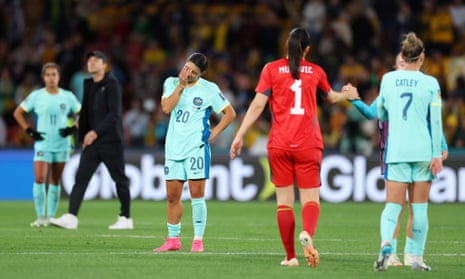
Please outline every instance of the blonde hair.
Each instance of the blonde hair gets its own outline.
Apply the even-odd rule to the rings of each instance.
[[[43,77],[45,75],[45,71],[49,68],[55,68],[57,70],[58,74],[60,74],[60,70],[58,65],[56,63],[52,62],[47,62],[49,63],[44,64],[41,70],[41,76]]]
[[[402,57],[406,63],[410,63],[418,61],[418,60],[423,52],[425,51],[423,41],[419,38],[418,38],[414,32],[409,32],[404,36],[404,40],[401,43],[401,51]]]

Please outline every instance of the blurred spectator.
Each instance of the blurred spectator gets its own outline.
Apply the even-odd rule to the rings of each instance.
[[[38,88],[39,88],[39,82],[36,78],[35,74],[31,72],[26,72],[26,73],[22,82],[18,84],[14,94],[15,106],[19,105],[21,101],[25,99],[29,93]]]
[[[340,151],[344,154],[360,154],[366,156],[370,156],[376,143],[374,139],[377,134],[376,120],[367,120],[355,106],[350,106],[347,111],[347,120],[344,126],[344,132],[341,138]],[[366,94],[365,100],[367,104],[371,104],[377,96],[377,91],[376,86],[372,86],[370,90]]]
[[[465,115],[462,115],[459,120],[459,125],[453,137],[452,142],[452,146],[456,148],[465,148]]]
[[[0,148],[2,148],[6,146],[7,142],[7,129],[6,124],[1,114],[0,117]]]
[[[441,89],[441,93],[443,98],[448,98],[448,88],[446,82],[446,77],[445,60],[443,55],[440,50],[436,49],[431,49],[430,52],[431,54],[426,57],[421,70],[430,75],[434,76],[438,81]]]
[[[307,0],[303,7],[302,12],[302,22],[301,26],[307,30],[313,43],[318,42],[321,34],[323,30],[326,18],[326,6],[325,1],[321,0]]]
[[[429,21],[428,28],[429,40],[425,42],[425,48],[434,48],[440,50],[443,55],[450,55],[452,45],[455,39],[454,31],[454,27],[451,14],[448,8],[448,5],[438,1],[434,8],[434,12],[431,16]]]
[[[140,99],[134,99],[131,103],[130,109],[124,114],[123,119],[123,126],[125,138],[125,143],[132,146],[137,147],[143,147],[145,144],[145,138],[147,133],[147,129],[149,122],[149,113],[144,110],[143,104],[144,100]],[[155,108],[149,108],[153,110]]]
[[[463,0],[453,0],[451,6],[450,4],[449,9],[454,27],[457,30],[458,34],[465,34],[465,3],[463,3]]]
[[[159,73],[157,64],[151,64],[147,61],[143,60],[138,68],[133,68],[132,74],[132,97],[139,99],[153,98],[157,99],[157,100],[161,98],[161,86]]]
[[[285,34],[294,26],[302,25],[310,31],[314,47],[309,59],[322,65],[335,89],[348,80],[358,87],[361,97],[376,89],[380,76],[393,67],[393,58],[399,49],[398,40],[407,31],[416,31],[427,44],[426,51],[430,53],[423,70],[441,80],[443,99],[452,99],[444,102],[444,126],[450,143],[455,134],[465,109],[462,98],[457,99],[460,90],[454,91],[451,75],[456,76],[465,52],[465,21],[461,15],[465,12],[464,0],[429,0],[369,1],[363,0],[251,1],[247,0],[227,1],[96,1],[92,0],[68,1],[13,0],[0,2],[0,108],[7,126],[9,142],[17,141],[22,146],[29,144],[15,133],[16,125],[8,111],[9,101],[15,106],[14,95],[25,97],[39,82],[37,74],[40,70],[42,60],[55,59],[62,69],[62,87],[71,89],[79,98],[86,72],[81,70],[83,54],[95,49],[106,50],[113,60],[113,71],[123,85],[125,112],[130,110],[132,100],[138,99],[148,104],[158,102],[162,91],[160,80],[177,74],[187,55],[193,51],[206,51],[211,64],[205,76],[215,79],[220,78],[232,97],[228,97],[239,115],[248,108],[260,70],[266,62],[284,54]],[[347,117],[346,106],[329,107],[319,98],[319,110],[326,149],[339,150]],[[158,115],[158,107],[148,113],[146,145],[153,146],[164,144],[165,118]],[[263,118],[264,128],[271,120]],[[3,71],[7,71],[11,77],[5,79]],[[227,141],[228,134],[224,132],[222,141]]]
[[[12,113],[15,107],[15,102],[14,98],[15,90],[15,84],[11,77],[10,72],[8,68],[5,67],[0,69],[0,116],[8,113]]]
[[[72,74],[71,79],[69,85],[69,87],[74,94],[76,94],[76,96],[81,103],[82,103],[83,96],[84,90],[84,79],[88,78],[91,76],[90,75],[87,71],[87,65],[86,63],[82,63],[82,68]]]
[[[357,87],[365,85],[369,82],[369,73],[365,66],[357,61],[355,57],[350,53],[345,53],[343,61],[339,68],[339,79],[342,85],[348,82]]]

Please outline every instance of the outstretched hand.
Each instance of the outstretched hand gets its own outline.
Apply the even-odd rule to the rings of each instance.
[[[42,135],[46,134],[43,132],[39,132],[29,127],[26,129],[26,133],[36,141],[40,141],[44,140],[43,136]]]
[[[360,99],[360,97],[357,88],[352,85],[351,83],[348,83],[342,87],[342,93],[347,94],[347,99],[350,100],[355,100]]]

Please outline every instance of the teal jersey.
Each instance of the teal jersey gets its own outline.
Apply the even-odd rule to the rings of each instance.
[[[178,103],[170,114],[170,119],[166,138],[165,151],[165,158],[172,160],[183,160],[192,154],[197,149],[208,144],[208,138],[210,134],[210,124],[209,119],[212,111],[218,114],[222,112],[230,103],[223,95],[218,86],[214,83],[200,78],[194,86],[184,89]],[[174,91],[179,82],[178,77],[170,77],[165,80],[163,87],[163,94],[162,98],[170,96]]]
[[[431,161],[432,157],[441,157],[441,140],[442,134],[441,101],[439,82],[433,77],[425,74],[419,71],[413,71],[397,70],[384,75],[381,82],[378,103],[377,113],[380,120],[389,120],[389,132],[387,141],[386,158],[386,163],[413,162]]]
[[[72,92],[59,88],[59,92],[56,94],[51,94],[47,92],[45,88],[41,88],[30,93],[24,101],[20,105],[25,112],[34,112],[37,117],[36,131],[43,132],[44,141],[36,141],[34,146],[35,150],[55,152],[60,152],[69,151],[71,147],[70,137],[65,138],[59,135],[59,129],[67,127],[68,117],[69,113],[76,113],[80,111],[81,105],[74,94]]]
[[[351,103],[362,113],[364,117],[371,120],[377,118],[377,106],[379,98],[379,95],[372,103],[371,105],[368,105],[361,100],[351,100]],[[441,142],[441,151],[448,151],[448,147],[446,139],[444,133],[442,133]],[[387,126],[383,128],[387,129]]]

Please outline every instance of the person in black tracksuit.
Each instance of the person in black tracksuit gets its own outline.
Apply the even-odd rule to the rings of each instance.
[[[71,192],[68,213],[57,219],[49,220],[51,224],[70,229],[77,229],[77,216],[90,180],[101,162],[105,165],[116,184],[116,190],[121,205],[120,214],[115,224],[109,226],[110,229],[133,229],[133,222],[130,216],[130,199],[129,180],[125,174],[124,167],[125,163],[124,159],[122,113],[122,88],[118,81],[109,71],[109,61],[106,55],[99,51],[92,51],[87,56],[87,62],[88,70],[92,77],[84,80],[84,93],[81,111],[78,124],[78,137],[82,145],[82,149],[79,166],[77,170],[75,182]]]

